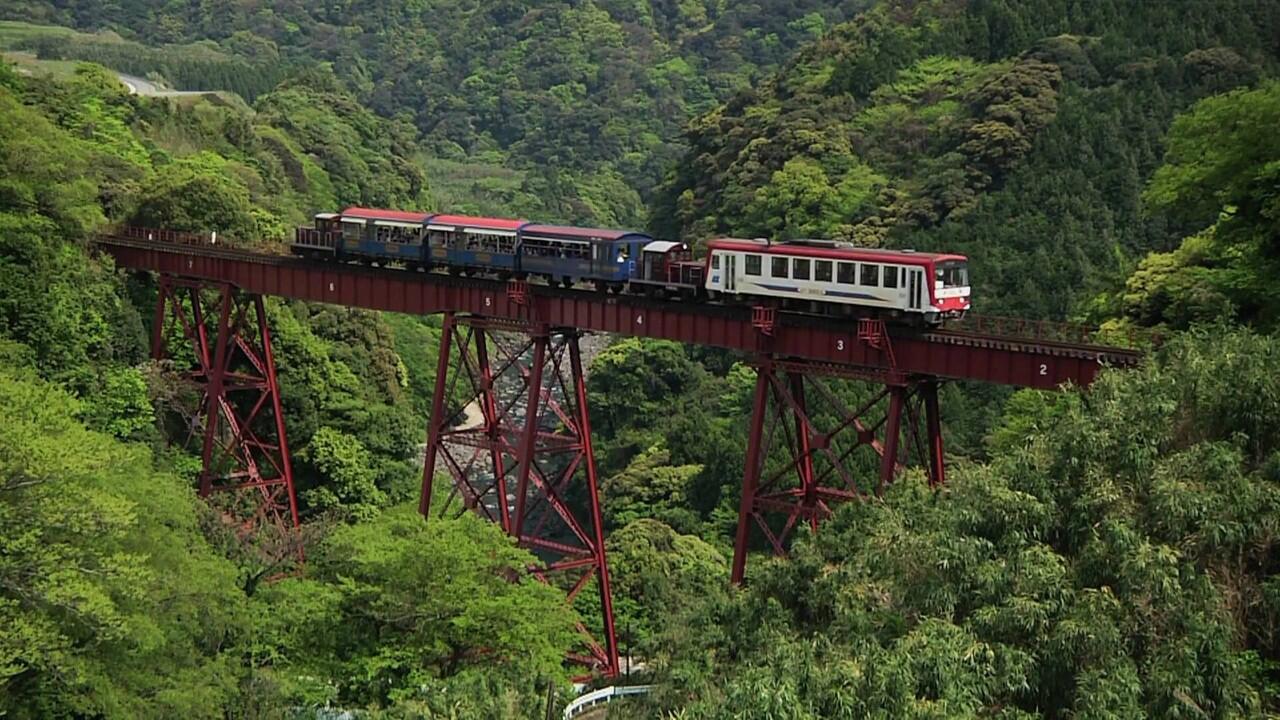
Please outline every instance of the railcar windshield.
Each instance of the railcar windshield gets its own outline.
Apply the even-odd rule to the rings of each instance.
[[[937,263],[935,270],[935,278],[944,288],[963,287],[969,287],[967,263],[963,261],[946,261]]]

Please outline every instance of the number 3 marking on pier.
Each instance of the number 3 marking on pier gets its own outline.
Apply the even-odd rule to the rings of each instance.
[[[843,339],[839,339],[837,342],[837,350],[842,352],[845,348],[845,343]]]
[[[1047,376],[1047,365],[1043,363],[1039,365],[1040,371],[1039,372],[1040,376]]]

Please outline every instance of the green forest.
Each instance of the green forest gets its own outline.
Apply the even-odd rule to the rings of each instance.
[[[754,371],[727,351],[615,337],[591,359],[588,388],[618,626],[653,693],[609,708],[610,718],[801,720],[824,718],[1280,718],[1280,166],[1280,5],[1271,0],[674,0],[282,2],[259,0],[15,0],[0,6],[0,713],[2,718],[376,718],[545,718],[549,691],[561,705],[573,694],[565,655],[598,610],[586,593],[570,608],[559,590],[519,576],[536,558],[473,514],[422,521],[416,504],[441,320],[267,299],[306,541],[306,571],[279,576],[194,491],[200,460],[174,422],[194,412],[173,364],[148,360],[155,279],[121,272],[92,248],[95,235],[119,223],[210,233],[245,247],[282,253],[294,227],[345,205],[466,212],[641,229],[696,245],[714,236],[835,238],[865,246],[961,252],[969,257],[978,313],[1074,322],[1161,338],[1138,369],[1104,371],[1093,386],[1041,393],[949,382],[941,393],[949,484],[933,491],[912,467],[880,499],[843,505],[816,533],[799,532],[785,560],[756,549],[743,588],[728,585]],[[132,95],[117,72],[197,94]],[[869,386],[845,380],[831,386],[849,400],[871,397]]]

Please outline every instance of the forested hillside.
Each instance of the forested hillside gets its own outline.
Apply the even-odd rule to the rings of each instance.
[[[1266,0],[1143,2],[1056,0],[677,0],[323,3],[25,0],[0,6],[0,47],[20,64],[0,63],[0,714],[9,717],[318,717],[321,708],[359,710],[371,717],[543,718],[548,683],[568,694],[564,655],[599,608],[588,591],[568,610],[555,590],[517,577],[535,558],[471,515],[421,522],[413,502],[440,331],[436,320],[268,300],[308,548],[306,574],[283,578],[193,493],[198,459],[184,444],[197,405],[173,364],[146,360],[154,282],[120,273],[90,250],[91,236],[110,223],[154,224],[274,251],[312,213],[354,203],[629,225],[696,242],[716,234],[831,237],[871,245],[960,251],[970,256],[978,311],[1155,330],[1164,341],[1141,370],[1106,372],[1094,388],[1048,393],[945,385],[942,400],[951,484],[933,493],[912,468],[882,500],[842,507],[815,537],[801,532],[787,561],[752,555],[745,589],[726,584],[754,374],[739,356],[666,342],[617,339],[593,357],[588,385],[619,631],[659,689],[646,701],[610,713],[648,718],[1253,718],[1280,714],[1279,416],[1280,309],[1280,4]],[[228,92],[168,99],[131,96],[107,67],[185,88]],[[841,380],[831,392],[857,406],[874,390]]]
[[[446,164],[470,191],[452,195],[466,202],[470,193],[500,194],[508,212],[540,213],[554,220],[636,225],[646,217],[644,202],[679,154],[684,123],[771,71],[800,45],[870,4],[870,0],[769,0],[744,4],[709,0],[653,3],[630,0],[458,2],[344,4],[245,2],[55,2],[24,0],[0,8],[0,17],[114,32],[158,49],[122,45],[117,38],[33,40],[25,45],[45,56],[125,63],[119,69],[140,74],[155,70],[183,88],[265,92],[282,67],[328,63],[360,101],[385,117],[401,117],[424,133],[426,151],[438,161],[468,165],[468,174]],[[204,73],[177,58],[204,59]],[[513,170],[527,176],[522,183],[505,182]],[[236,69],[253,68],[248,77]]]
[[[219,99],[150,100],[133,96],[101,67],[84,66],[67,81],[23,77],[0,65],[0,601],[0,713],[10,717],[279,717],[285,707],[335,703],[477,717],[512,716],[565,674],[559,661],[574,639],[574,619],[550,587],[504,580],[532,560],[493,528],[469,516],[424,526],[415,512],[420,473],[412,466],[423,428],[420,390],[439,330],[424,320],[275,302],[269,308],[309,545],[307,576],[263,585],[275,571],[192,493],[191,474],[200,463],[182,446],[199,399],[184,391],[174,366],[148,362],[143,316],[156,295],[150,280],[128,281],[89,252],[88,240],[108,222],[135,222],[200,231],[221,230],[232,238],[278,237],[316,208],[343,202],[412,206],[425,190],[424,171],[412,157],[416,133],[359,108],[322,72],[301,75],[258,98],[255,112]],[[509,647],[477,632],[497,615],[513,628]]]
[[[884,3],[801,50],[775,76],[692,123],[689,150],[653,211],[653,225],[669,234],[838,237],[865,244],[965,252],[971,257],[981,313],[1060,318],[1085,313],[1084,303],[1123,277],[1147,251],[1172,249],[1191,226],[1186,216],[1144,212],[1143,189],[1164,154],[1163,137],[1175,114],[1199,99],[1275,74],[1280,33],[1280,5],[1254,0],[1215,1],[1209,13],[1202,2],[1137,3],[1042,0],[1035,2],[969,2]]]

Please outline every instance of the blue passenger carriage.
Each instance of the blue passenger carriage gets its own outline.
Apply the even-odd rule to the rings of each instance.
[[[447,265],[454,272],[470,272],[479,271],[512,274],[518,270],[519,231],[528,221],[456,215],[439,214],[430,216],[425,223],[430,262],[437,265]]]
[[[653,238],[633,231],[553,225],[528,224],[521,227],[521,271],[531,275],[545,276],[552,282],[559,281],[567,286],[579,281],[592,281],[602,288],[608,286],[620,290],[634,275],[641,248]]]
[[[345,257],[354,257],[378,262],[399,261],[415,267],[421,264],[424,258],[424,223],[430,215],[425,213],[351,207],[343,211],[340,218],[341,241],[338,254]]]

